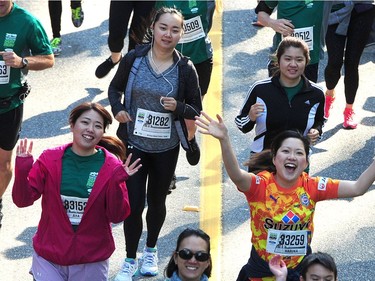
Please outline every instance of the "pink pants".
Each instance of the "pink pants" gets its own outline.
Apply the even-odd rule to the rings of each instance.
[[[107,281],[108,279],[109,259],[99,262],[65,266],[58,265],[48,261],[43,258],[34,252],[32,261],[32,265],[30,273],[36,281],[72,281],[79,280],[102,281]]]

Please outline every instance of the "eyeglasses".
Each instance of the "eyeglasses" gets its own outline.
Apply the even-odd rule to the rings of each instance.
[[[190,250],[185,248],[181,250],[176,253],[180,256],[179,257],[185,260],[189,260],[194,256],[196,260],[200,262],[204,262],[208,260],[210,256],[210,254],[200,251],[194,253]]]

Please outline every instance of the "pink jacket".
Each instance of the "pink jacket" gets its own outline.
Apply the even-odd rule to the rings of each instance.
[[[105,162],[100,170],[87,203],[81,222],[76,232],[74,232],[62,203],[60,195],[60,188],[62,173],[62,159],[65,149],[72,144],[68,144],[56,148],[45,150],[34,164],[34,157],[16,157],[15,178],[12,192],[13,202],[19,207],[26,207],[31,205],[42,196],[42,212],[37,231],[33,238],[33,246],[36,253],[45,259],[56,264],[65,266],[70,265],[96,262],[108,259],[115,250],[115,246],[110,223],[120,223],[130,214],[130,208],[127,189],[125,181],[129,176],[125,171],[120,160],[103,148],[105,155]]]

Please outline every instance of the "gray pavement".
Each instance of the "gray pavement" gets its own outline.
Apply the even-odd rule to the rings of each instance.
[[[67,119],[70,110],[83,101],[99,101],[109,109],[106,90],[115,71],[99,81],[94,75],[95,67],[108,56],[107,39],[109,1],[91,0],[84,2],[85,20],[81,28],[75,29],[70,20],[69,2],[63,2],[63,20],[62,25],[63,53],[57,58],[55,67],[46,71],[29,73],[33,89],[26,102],[22,136],[35,140],[34,156],[38,156],[43,149],[71,141]],[[244,162],[249,154],[249,147],[253,134],[244,135],[236,129],[233,121],[242,104],[249,86],[257,80],[266,77],[266,61],[273,34],[268,28],[258,28],[251,26],[256,1],[225,1],[223,16],[223,46],[224,70],[223,101],[224,117],[229,128],[235,150],[240,162]],[[311,161],[311,173],[335,178],[356,179],[373,158],[375,145],[375,64],[375,46],[365,49],[360,66],[360,86],[356,100],[355,107],[360,123],[356,130],[343,130],[341,126],[344,104],[343,83],[342,78],[337,88],[338,96],[332,114],[324,129],[325,133],[321,142],[315,146]],[[318,204],[315,217],[315,234],[313,240],[313,250],[327,251],[333,255],[339,267],[339,281],[362,280],[375,280],[375,249],[373,245],[375,221],[375,194],[373,187],[368,193],[355,199],[326,201]],[[11,201],[11,184],[4,196],[4,210],[3,228],[0,233],[0,280],[31,280],[28,271],[31,263],[32,247],[31,239],[36,229],[40,214],[40,200],[29,208],[19,209]],[[238,192],[224,172],[223,176],[222,251],[221,264],[213,264],[220,269],[221,275],[217,280],[235,280],[239,270],[249,257],[250,245],[249,209],[244,196]],[[197,227],[199,223],[199,213],[181,211],[185,205],[199,205],[199,166],[190,167],[182,151],[176,173],[178,178],[177,189],[167,198],[168,215],[158,243],[161,272],[165,266],[174,247],[178,233],[187,226]],[[114,277],[126,253],[121,223],[113,229],[117,248],[110,260],[110,277]],[[34,1],[18,0],[19,4],[27,8],[40,18],[50,36],[51,34],[47,5],[47,1]],[[323,74],[325,59],[320,68],[320,84],[324,89]],[[135,278],[142,280],[163,280],[162,273],[154,278]],[[117,122],[109,130],[109,134],[115,134]],[[144,232],[139,249],[143,248],[145,236]]]

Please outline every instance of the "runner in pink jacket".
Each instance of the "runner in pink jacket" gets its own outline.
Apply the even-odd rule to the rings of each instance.
[[[104,130],[112,120],[111,116],[101,105],[94,103],[85,103],[72,110],[70,117],[70,123],[73,134],[73,142],[59,147],[45,150],[35,162],[31,153],[32,149],[32,142],[26,140],[21,140],[17,148],[17,153],[15,169],[15,178],[12,195],[14,203],[19,207],[26,207],[31,205],[42,196],[42,212],[37,232],[33,238],[33,245],[35,252],[33,259],[32,272],[35,280],[55,280],[51,272],[57,268],[60,275],[70,271],[74,271],[74,266],[79,265],[83,280],[89,280],[87,275],[83,275],[85,271],[94,270],[81,270],[85,264],[97,263],[97,268],[104,275],[91,280],[107,280],[108,268],[108,259],[115,250],[115,246],[110,223],[120,223],[130,214],[130,208],[127,189],[125,181],[140,168],[139,159],[129,166],[131,156],[126,161],[124,165],[121,160],[104,148],[120,144],[111,142],[114,138],[103,137]],[[46,265],[54,264],[49,269],[45,270]]]

